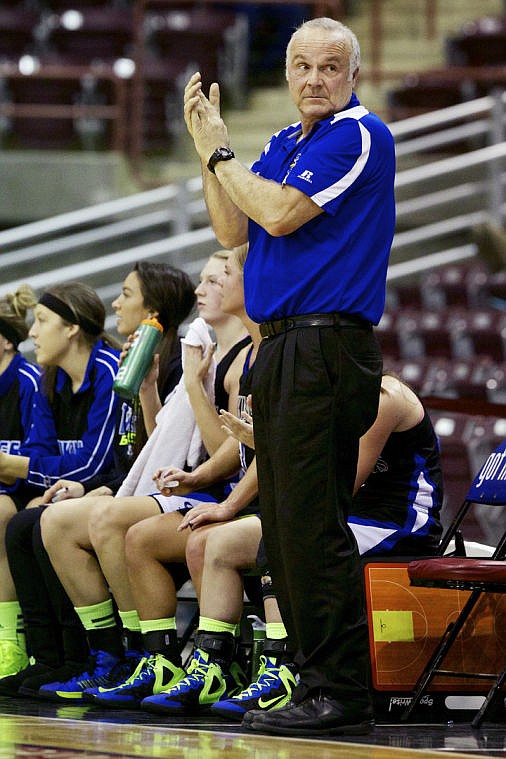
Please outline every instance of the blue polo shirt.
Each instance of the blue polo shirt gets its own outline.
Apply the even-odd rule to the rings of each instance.
[[[357,315],[375,324],[379,323],[384,307],[387,265],[395,226],[394,180],[395,174],[395,155],[393,138],[387,126],[376,116],[367,111],[353,94],[347,107],[333,116],[316,123],[309,134],[296,142],[301,133],[300,122],[289,126],[273,136],[252,168],[253,172],[267,179],[295,186],[325,211],[288,236],[274,237],[253,221],[249,221],[249,251],[244,271],[246,311],[254,321],[261,322],[301,314],[338,312]]]

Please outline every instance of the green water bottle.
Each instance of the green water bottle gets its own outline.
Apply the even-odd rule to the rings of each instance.
[[[143,320],[135,331],[135,336],[126,356],[120,366],[113,385],[114,391],[123,398],[132,399],[137,395],[143,380],[152,363],[154,353],[163,335],[163,328],[156,318],[149,318]]]

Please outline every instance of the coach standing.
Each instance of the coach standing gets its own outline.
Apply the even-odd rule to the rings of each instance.
[[[346,523],[355,475],[360,437],[375,420],[383,363],[371,325],[378,323],[384,307],[386,273],[395,220],[394,189],[395,161],[393,139],[385,124],[360,104],[353,91],[359,71],[360,49],[354,33],[338,21],[318,17],[301,25],[294,33],[287,47],[286,72],[289,90],[301,119],[274,135],[250,171],[239,162],[231,151],[227,129],[219,113],[219,85],[211,85],[208,99],[203,93],[200,73],[193,74],[185,90],[185,119],[201,161],[206,201],[217,239],[228,248],[250,241],[244,276],[248,316],[259,323],[263,338],[254,370],[253,409],[263,531],[269,563],[286,629],[299,648],[300,682],[289,705],[279,710],[249,713],[246,725],[253,730],[291,735],[366,733],[373,723],[369,684],[369,652],[361,566],[355,541]]]

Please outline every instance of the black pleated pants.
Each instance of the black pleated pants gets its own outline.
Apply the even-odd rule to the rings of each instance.
[[[262,340],[253,372],[253,412],[263,533],[269,566],[287,632],[298,648],[301,681],[293,696],[296,702],[321,693],[340,700],[354,700],[361,706],[369,703],[370,660],[362,569],[355,539],[347,523],[355,477],[360,436],[373,424],[377,414],[382,368],[381,354],[372,327],[309,327],[291,330]]]

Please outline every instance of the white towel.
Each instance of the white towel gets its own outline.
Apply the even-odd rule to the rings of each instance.
[[[140,453],[118,491],[116,496],[148,495],[156,491],[152,476],[157,469],[169,466],[183,467],[187,464],[191,469],[198,465],[204,454],[204,449],[201,437],[184,384],[182,376],[177,386],[169,395],[156,417],[156,426]],[[200,346],[205,351],[212,343],[206,322],[198,316],[189,326],[185,337],[181,339],[183,372],[185,361],[185,345]],[[210,400],[214,404],[214,386],[216,370],[216,364],[213,357],[203,385]]]

